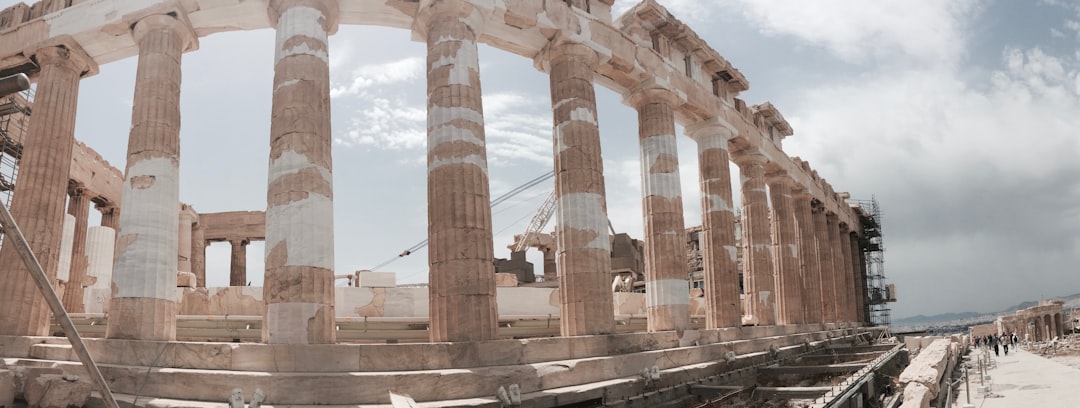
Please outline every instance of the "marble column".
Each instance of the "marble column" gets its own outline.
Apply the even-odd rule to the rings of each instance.
[[[796,221],[800,272],[802,284],[802,298],[805,323],[823,323],[821,305],[822,304],[821,275],[814,224],[814,219],[811,201],[812,197],[804,187],[797,187],[792,193],[794,210]]]
[[[554,282],[558,281],[558,274],[555,248],[545,247],[547,246],[538,248],[542,253],[543,259],[543,280],[546,282]]]
[[[845,316],[841,313],[844,309],[845,299],[844,281],[842,272],[843,268],[843,261],[842,254],[840,250],[839,227],[839,222],[837,214],[831,213],[826,213],[827,248],[826,249],[829,253],[830,262],[827,271],[829,275],[828,281],[831,285],[831,296],[834,300],[831,305],[832,309],[830,316],[833,322],[841,322],[845,321]]]
[[[749,314],[756,318],[759,325],[777,325],[777,288],[772,259],[769,212],[764,170],[767,159],[754,149],[737,153],[734,158],[740,169],[743,216],[743,235],[745,239],[744,269],[745,293],[748,299]]]
[[[247,240],[229,240],[231,247],[230,278],[230,286],[246,286],[247,281],[246,268],[246,247],[250,241]]]
[[[76,220],[74,216],[70,214],[65,214],[63,223],[61,236],[60,255],[57,265],[56,276],[52,283],[53,287],[59,298],[64,299],[67,293],[69,288],[73,287],[71,280],[71,273],[72,249],[73,245]]]
[[[178,272],[192,272],[192,239],[193,225],[197,216],[193,208],[185,204],[181,204],[181,208],[178,217]]]
[[[772,233],[775,263],[776,289],[777,324],[800,324],[804,322],[804,313],[805,305],[802,298],[802,288],[799,252],[796,237],[796,224],[791,193],[792,179],[784,172],[769,173],[766,179],[768,184],[772,206]]]
[[[423,1],[414,28],[427,45],[427,103],[429,282],[430,341],[481,341],[495,338],[498,317],[494,276],[490,198],[480,76],[476,42],[482,22],[470,3],[458,0]]]
[[[69,193],[68,214],[75,217],[70,265],[70,273],[67,288],[62,299],[66,311],[70,313],[80,313],[85,312],[83,285],[86,275],[87,262],[86,255],[86,235],[88,224],[90,202],[88,192],[81,186],[71,186]]]
[[[177,213],[179,209],[179,152],[181,55],[196,39],[188,24],[169,15],[157,14],[142,18],[134,25],[133,36],[139,49],[139,55],[126,169],[117,242],[117,253],[112,280],[115,290],[109,306],[109,322],[106,332],[108,338],[165,341],[175,340],[175,318],[178,307],[174,297],[177,283]]]
[[[87,257],[88,263],[86,288],[104,289],[109,288],[111,284],[116,237],[115,230],[105,226],[88,227],[87,236]]]
[[[852,232],[849,239],[851,247],[852,262],[854,282],[855,308],[855,321],[861,323],[865,323],[867,319],[865,315],[866,299],[865,280],[865,263],[863,250],[862,239],[858,234]]]
[[[96,63],[69,37],[65,37],[66,42],[27,51],[40,67],[33,114],[23,143],[23,154],[19,163],[19,179],[15,186],[10,211],[50,281],[55,279],[57,266],[72,153],[79,82],[81,77],[96,72]],[[48,334],[49,308],[13,245],[3,245],[0,251],[0,312],[0,335],[43,336]]]
[[[650,332],[670,330],[680,331],[689,328],[689,287],[687,265],[686,241],[675,129],[674,106],[677,101],[676,97],[671,91],[664,88],[655,87],[635,90],[630,99],[638,114],[641,171],[642,175],[643,209],[645,233],[645,255],[647,325]]]
[[[728,143],[734,133],[714,119],[687,127],[686,132],[697,144],[701,191],[702,221],[701,241],[707,328],[741,327],[742,314],[739,289],[739,277],[735,231],[735,215],[732,203],[732,191],[730,169],[730,158]]]
[[[197,223],[192,227],[191,240],[191,272],[196,275],[197,287],[206,287],[205,256],[207,243],[205,240],[205,226],[201,224]]]
[[[555,169],[557,265],[560,277],[559,284],[561,317],[560,321],[561,335],[568,336],[614,333],[613,295],[610,286],[611,278],[611,249],[606,208],[606,194],[594,89],[592,81],[597,60],[595,52],[589,47],[564,41],[560,38],[551,43],[541,57],[548,59],[553,116],[554,162]]]
[[[826,217],[826,209],[818,202],[814,207],[813,212],[815,237],[821,284],[821,301],[820,305],[823,323],[836,323],[835,306],[836,296],[834,290],[834,284],[835,273],[832,252],[829,241],[829,229]]]
[[[334,302],[334,247],[332,174],[328,52],[328,36],[337,29],[338,0],[271,0],[269,8],[271,25],[276,27],[276,36],[266,220],[264,299],[266,306],[264,338],[270,344],[323,344],[336,342]]]
[[[854,268],[852,264],[850,234],[847,223],[840,223],[839,240],[839,245],[838,249],[841,255],[842,264],[838,267],[841,282],[837,289],[843,289],[843,294],[840,298],[843,302],[841,315],[844,322],[852,322],[856,321],[855,291],[854,276],[853,272]]]
[[[116,231],[119,227],[119,218],[120,208],[113,206],[97,206],[96,209],[101,213],[100,226],[108,227]]]

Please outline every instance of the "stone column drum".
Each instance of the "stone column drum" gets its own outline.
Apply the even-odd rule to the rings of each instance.
[[[430,340],[434,342],[451,341],[478,341],[494,339],[497,327],[497,310],[494,275],[490,198],[479,66],[476,41],[481,22],[472,5],[460,0],[422,2],[415,28],[427,44],[427,105],[429,281]]]
[[[647,88],[635,92],[630,103],[638,110],[639,136],[645,234],[646,306],[649,331],[684,330],[689,327],[689,291],[685,242],[685,234],[673,106],[676,100],[671,91],[660,88]]]
[[[851,251],[850,233],[846,222],[839,225],[840,230],[839,237],[840,244],[839,249],[843,263],[840,269],[840,274],[842,278],[842,287],[844,294],[842,298],[844,302],[842,315],[845,322],[853,322],[857,319],[856,314],[855,287]]]
[[[72,240],[70,263],[70,273],[67,288],[63,296],[63,303],[66,311],[70,313],[80,313],[85,312],[83,286],[86,275],[87,262],[86,257],[86,236],[88,224],[90,202],[85,189],[80,186],[76,186],[71,189],[68,209],[68,213],[74,217],[75,221]]]
[[[87,273],[87,288],[108,288],[111,283],[116,237],[115,231],[111,228],[103,226],[88,227],[87,238],[87,258],[88,262]]]
[[[802,297],[802,285],[800,272],[798,244],[796,240],[796,229],[791,192],[792,180],[785,172],[771,173],[767,179],[772,205],[772,217],[774,257],[774,265],[777,269],[775,274],[777,278],[776,287],[778,292],[776,298],[777,313],[778,319],[776,324],[800,324],[804,322],[804,311],[805,307]]]
[[[551,44],[546,56],[550,59],[550,80],[554,127],[555,186],[557,201],[557,211],[555,235],[557,240],[557,266],[560,277],[559,286],[561,306],[560,328],[563,336],[609,334],[614,332],[613,294],[610,288],[611,276],[611,249],[606,208],[606,195],[594,90],[592,80],[597,57],[592,49],[579,44],[560,42]]]
[[[65,214],[61,235],[60,256],[57,265],[56,276],[52,283],[54,290],[62,300],[67,296],[69,286],[72,287],[71,282],[71,268],[72,250],[76,220],[71,214]]]
[[[334,261],[333,206],[328,52],[327,37],[337,29],[338,2],[331,0],[272,0],[269,9],[272,25],[276,27],[276,37],[266,221],[264,300],[267,306],[264,329],[265,340],[272,344],[336,343],[333,279]]]
[[[19,163],[19,177],[15,187],[10,211],[51,282],[55,279],[64,215],[64,208],[74,141],[74,129],[80,77],[96,72],[96,65],[72,39],[68,38],[66,43],[27,51],[42,69],[39,75],[33,114],[23,143],[23,154]],[[0,335],[41,336],[48,334],[49,308],[13,245],[4,245],[0,250],[0,312]]]
[[[192,264],[191,260],[192,256],[192,240],[191,236],[196,216],[195,212],[189,205],[181,204],[181,209],[178,218],[178,271],[183,272],[192,272]]]
[[[206,287],[205,259],[206,247],[207,243],[205,240],[205,226],[201,224],[197,223],[192,227],[191,240],[191,272],[196,275],[197,287]]]
[[[833,265],[832,251],[830,247],[828,225],[826,218],[825,208],[820,203],[813,208],[815,238],[819,266],[821,287],[821,301],[820,305],[823,323],[832,323],[837,322],[835,310],[836,295],[834,291],[835,270]]]
[[[115,231],[119,228],[119,217],[120,209],[114,206],[97,206],[96,208],[101,214],[100,225],[111,228]]]
[[[759,325],[775,325],[777,321],[776,301],[777,293],[772,261],[769,213],[764,171],[767,159],[755,150],[738,153],[734,158],[740,169],[743,216],[743,234],[746,240],[745,244],[744,267],[745,294],[749,299],[750,314],[757,319]]]
[[[699,173],[701,187],[702,223],[701,235],[705,299],[706,305],[706,328],[740,327],[742,315],[739,286],[739,277],[735,231],[735,215],[732,203],[732,192],[728,144],[733,132],[714,119],[686,127],[686,133],[697,143],[698,151]]]
[[[841,322],[845,321],[845,316],[841,313],[844,310],[846,301],[844,287],[842,254],[840,250],[839,227],[839,222],[837,214],[831,213],[826,213],[827,249],[830,253],[830,267],[827,272],[830,276],[829,281],[831,284],[832,298],[836,300],[832,304],[832,322]]]
[[[168,15],[159,14],[142,18],[134,26],[133,35],[139,49],[139,56],[133,105],[132,124],[128,145],[127,161],[121,206],[124,210],[120,216],[117,243],[117,256],[112,278],[114,292],[109,307],[108,338],[151,340],[161,341],[175,339],[177,253],[179,196],[179,154],[181,55],[196,38],[186,23]]]
[[[805,323],[822,323],[822,308],[821,275],[814,224],[813,212],[810,195],[805,188],[800,187],[793,192],[793,205],[796,218],[797,234],[797,239],[799,247],[799,258],[802,281],[802,297]]]
[[[230,277],[230,282],[229,286],[246,286],[247,279],[246,272],[246,247],[249,243],[248,240],[228,240],[231,246]]]

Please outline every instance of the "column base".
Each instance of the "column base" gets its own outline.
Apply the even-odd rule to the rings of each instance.
[[[108,324],[105,337],[112,339],[127,339],[157,341],[174,341],[176,337],[176,318],[178,311],[178,304],[174,301],[155,298],[144,298],[125,297],[125,298],[112,298],[109,303]]]

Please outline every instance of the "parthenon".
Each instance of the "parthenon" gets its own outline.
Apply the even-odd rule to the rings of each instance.
[[[871,334],[866,254],[873,244],[865,231],[879,229],[864,207],[851,203],[804,160],[785,154],[782,141],[796,132],[776,107],[767,102],[749,105],[738,96],[750,87],[742,73],[655,0],[644,0],[619,17],[612,16],[612,0],[249,0],[45,0],[29,5],[19,3],[0,12],[0,76],[26,72],[37,86],[25,135],[10,210],[70,313],[101,314],[105,332],[86,343],[108,373],[116,392],[190,401],[226,401],[231,389],[262,390],[266,404],[387,404],[387,390],[409,394],[418,401],[471,401],[472,406],[494,402],[501,386],[514,386],[527,406],[555,406],[597,398],[632,398],[654,381],[669,387],[774,359],[821,349],[837,340],[856,341]],[[344,24],[375,25],[407,30],[427,47],[427,133],[428,283],[426,289],[360,284],[378,275],[358,273],[353,287],[335,286],[329,39]],[[178,173],[179,153],[181,60],[209,34],[256,29],[276,30],[266,208],[203,214],[181,200]],[[529,59],[550,78],[556,204],[555,251],[557,289],[497,286],[478,42]],[[612,293],[611,247],[595,85],[616,91],[638,115],[644,237],[644,294]],[[79,82],[128,57],[138,61],[125,171],[79,172],[94,155],[74,140]],[[64,370],[79,370],[63,338],[51,337],[49,310],[12,246],[0,246],[0,356],[11,361],[59,361]],[[676,137],[678,125],[697,144],[702,211],[700,237],[702,288],[691,296]],[[225,240],[233,248],[229,288],[206,288],[205,246]],[[357,322],[417,324],[427,332],[422,338],[357,339],[343,334]],[[189,320],[227,321],[230,315],[253,315],[253,324],[225,339],[181,332]],[[513,316],[533,314],[557,320],[558,332],[543,338],[511,334]],[[264,287],[247,288],[246,245],[265,240]],[[735,210],[729,162],[737,163],[741,178],[741,215]],[[101,226],[87,226],[90,203],[102,212]],[[173,367],[138,380],[145,367]],[[664,371],[640,383],[642,368]],[[644,328],[627,325],[644,317]]]

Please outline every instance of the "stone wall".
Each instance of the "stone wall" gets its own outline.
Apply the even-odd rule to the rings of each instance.
[[[905,342],[910,350],[913,343],[918,343],[921,349],[905,370],[899,375],[898,380],[903,391],[903,403],[900,408],[930,408],[930,402],[938,398],[940,393],[947,390],[941,389],[940,385],[944,376],[950,372],[957,362],[962,350],[966,347],[963,336],[953,336],[951,337],[921,337],[906,338]]]

